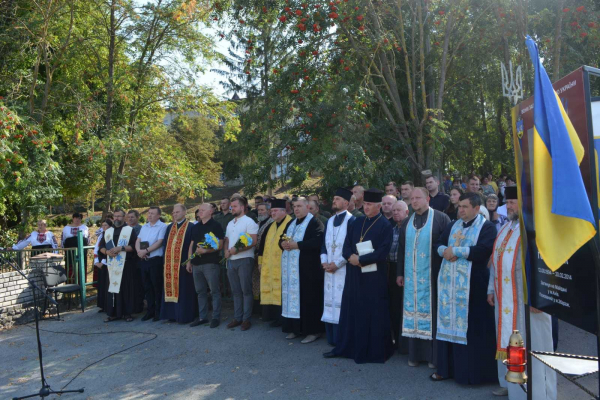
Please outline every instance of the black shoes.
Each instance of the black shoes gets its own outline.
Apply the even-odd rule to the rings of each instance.
[[[207,319],[201,319],[203,320],[198,320],[191,323],[190,326],[191,327],[195,327],[201,325],[203,325],[209,323],[209,320]]]
[[[209,320],[207,319],[201,319],[203,320],[198,320],[191,323],[190,326],[190,327],[194,327],[207,324],[209,323]],[[210,322],[210,328],[215,328],[219,326],[220,324],[220,320],[216,319],[212,319]]]
[[[275,320],[270,323],[270,327],[281,327],[282,325],[281,319],[279,318]]]
[[[160,320],[159,316],[155,316],[152,318],[153,322],[156,322]]]
[[[326,358],[336,358],[339,356],[337,355],[332,351],[328,351],[330,352],[323,353],[323,357]]]
[[[145,316],[141,318],[141,321],[146,321],[152,319],[150,318],[154,318],[154,314],[146,314]]]

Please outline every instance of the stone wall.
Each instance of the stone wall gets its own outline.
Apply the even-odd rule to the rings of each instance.
[[[33,294],[28,282],[25,278],[15,271],[11,271],[0,274],[0,330],[8,328],[15,323],[22,323],[29,322],[33,317],[32,307],[33,305]],[[38,268],[28,269],[22,271],[27,277],[35,281],[38,286],[43,289],[44,285],[43,276]]]

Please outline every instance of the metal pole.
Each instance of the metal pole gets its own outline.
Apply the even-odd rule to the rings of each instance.
[[[81,287],[81,303],[82,309],[85,309],[86,303],[86,278],[84,257],[83,240],[83,232],[79,229],[77,237],[77,250],[78,266],[79,274],[80,278],[79,283]]]
[[[592,97],[590,89],[590,71],[596,80],[600,80],[600,69],[584,66],[583,70],[584,92],[587,117],[588,139],[592,145],[587,146],[592,155],[589,159],[590,172],[592,177],[591,182],[591,204],[597,204],[599,200],[597,197],[597,192],[598,188],[594,177],[598,176],[599,171],[597,171],[595,162],[593,141],[596,134],[600,133],[594,131],[594,127],[592,119],[591,107]],[[597,343],[597,355],[600,356],[600,264],[600,257],[598,241],[599,236],[597,234],[590,242],[592,249],[592,253],[594,261],[596,280],[596,295],[597,329],[596,333]],[[599,218],[598,212],[596,207],[592,207],[595,219],[597,222]],[[600,399],[600,377],[598,380],[598,395],[595,399]],[[598,367],[600,371],[600,358],[599,356]]]
[[[532,388],[533,374],[532,362],[531,349],[531,340],[530,317],[530,305],[527,303],[525,312],[526,334],[526,343],[527,365],[527,399],[532,400],[533,398]]]
[[[597,319],[598,329],[596,333],[597,351],[597,355],[600,356],[600,310],[600,277],[598,271],[598,267],[596,267],[596,295]],[[598,396],[596,396],[596,399],[600,399],[600,377],[598,380]],[[600,372],[600,358],[599,356],[598,363],[598,367]],[[594,251],[598,250],[597,246],[594,246]],[[596,239],[595,238],[591,240],[594,244]]]

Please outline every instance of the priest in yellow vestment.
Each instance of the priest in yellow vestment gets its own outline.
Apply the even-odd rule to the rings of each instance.
[[[292,220],[286,211],[286,201],[282,199],[274,199],[271,204],[271,217],[274,221],[267,227],[259,248],[259,257],[258,262],[260,273],[260,288],[261,294],[260,298],[263,317],[263,321],[272,321],[271,326],[276,327],[281,326],[281,259],[282,251],[279,245],[280,238],[286,231],[288,225]]]

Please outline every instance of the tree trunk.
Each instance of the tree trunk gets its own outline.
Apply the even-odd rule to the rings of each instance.
[[[114,75],[115,53],[116,20],[115,16],[117,3],[117,0],[112,0],[110,6],[110,16],[108,64],[108,77],[106,85],[107,99],[106,105],[105,128],[105,133],[110,134],[112,122],[112,113],[114,93]],[[102,218],[106,218],[107,213],[111,210],[112,205],[113,173],[113,160],[112,149],[109,149],[109,154],[106,163],[104,208]]]
[[[506,139],[507,132],[503,125],[502,121],[502,117],[504,113],[504,108],[505,100],[503,97],[499,97],[497,102],[496,113],[496,121],[498,133],[499,133],[500,145],[501,150],[503,151],[507,150]],[[510,107],[509,112],[510,114]]]
[[[564,5],[564,0],[558,0],[557,5],[557,9],[556,13],[557,15],[557,19],[555,29],[554,45],[553,58],[553,81],[559,80],[560,68],[560,58],[562,39],[561,35],[562,33],[562,26],[563,14],[562,10]]]

